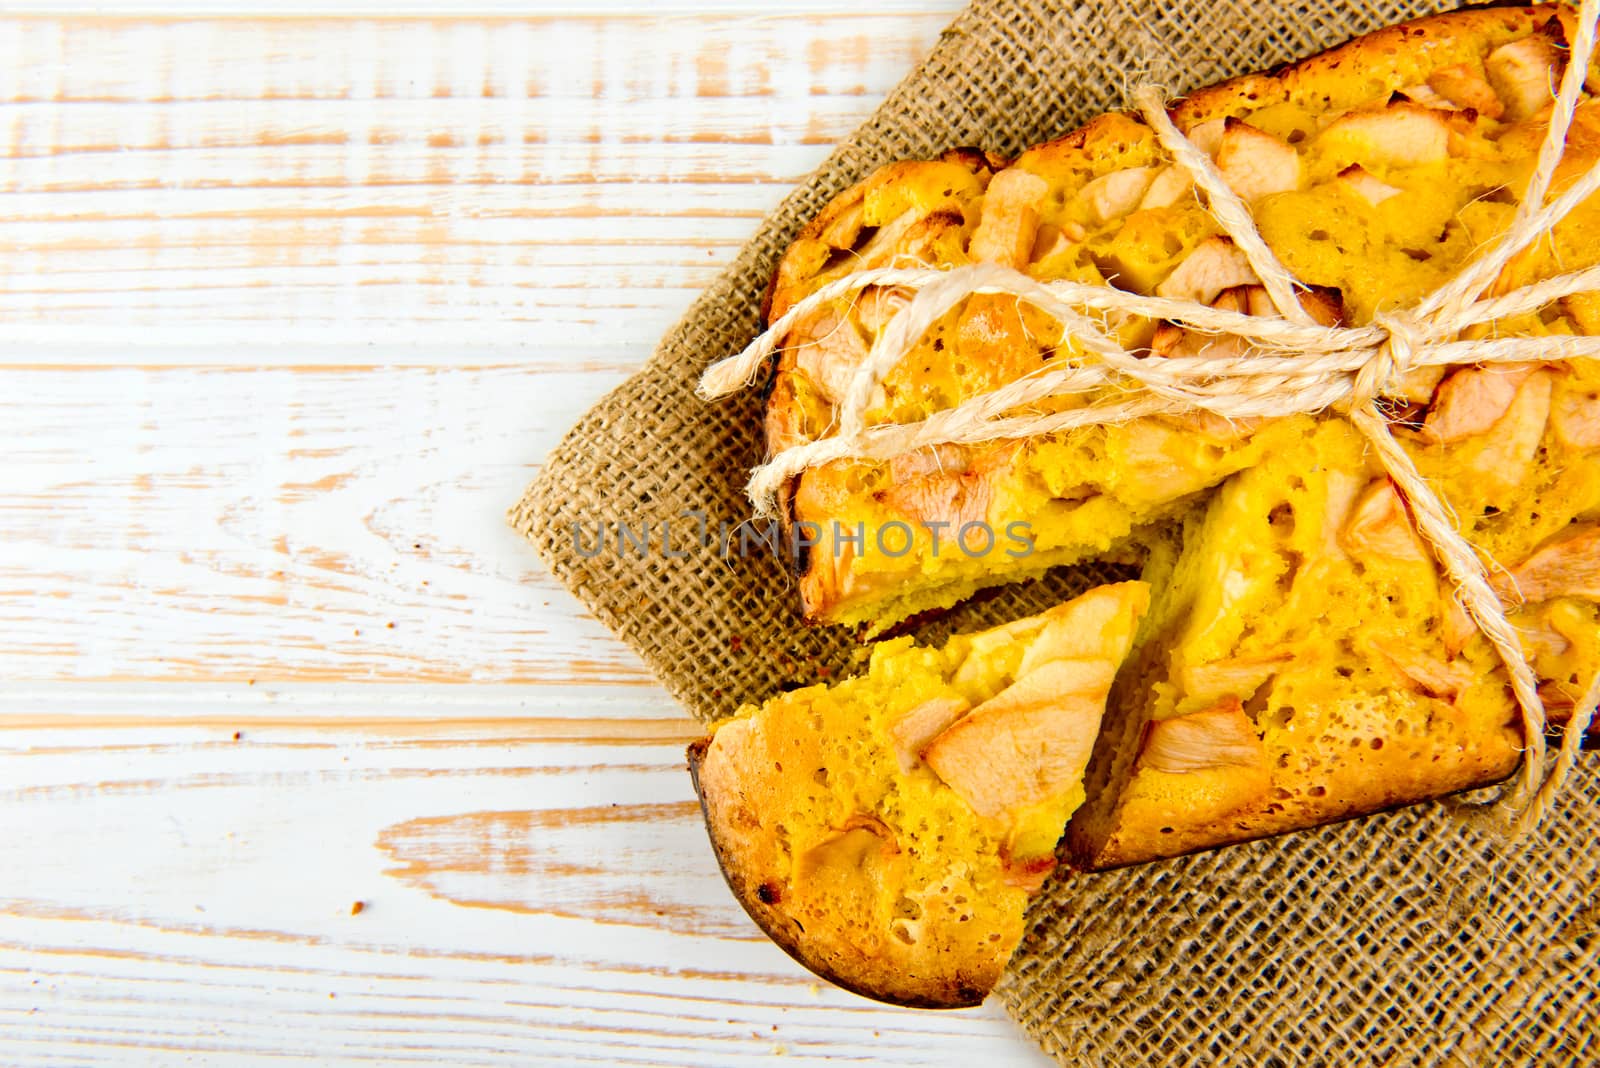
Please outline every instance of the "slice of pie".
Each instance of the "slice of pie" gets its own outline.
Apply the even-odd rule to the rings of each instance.
[[[1225,482],[1177,543],[1154,553],[1146,574],[1155,592],[1149,627],[1118,687],[1090,776],[1090,801],[1073,821],[1070,846],[1080,866],[1096,868],[1170,856],[1384,809],[1496,781],[1516,769],[1523,746],[1520,721],[1499,657],[1467,617],[1415,529],[1401,497],[1348,422],[1327,418],[1307,437]],[[1528,367],[1464,368],[1443,380],[1412,430],[1400,431],[1422,470],[1450,501],[1472,543],[1497,565],[1492,575],[1554,720],[1565,718],[1600,665],[1600,449],[1568,430],[1562,411],[1600,412],[1600,380],[1594,360],[1560,370]]]
[[[690,759],[715,851],[735,896],[772,939],[815,972],[853,991],[901,1004],[948,1008],[979,1003],[997,980],[1023,932],[1024,907],[1050,870],[1067,818],[1084,799],[1082,780],[1114,675],[1128,651],[1149,599],[1146,585],[1130,582],[1098,588],[1044,613],[929,649],[902,638],[876,645],[866,674],[836,684],[793,691],[716,724],[712,736],[690,748]]]

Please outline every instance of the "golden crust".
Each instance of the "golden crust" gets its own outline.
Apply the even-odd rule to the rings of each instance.
[[[1411,70],[1413,83],[1427,79],[1417,76],[1457,62],[1464,42],[1475,52],[1476,42],[1507,40],[1533,32],[1552,18],[1564,15],[1551,5],[1506,3],[1469,7],[1381,28],[1328,50],[1271,71],[1241,76],[1203,89],[1178,102],[1172,110],[1173,120],[1186,130],[1204,121],[1245,113],[1299,92],[1323,93],[1328,79],[1346,80],[1357,70],[1363,79],[1382,78],[1391,71]]]
[[[1514,735],[1452,764],[1447,774],[1417,774],[1436,753],[1435,747],[1417,743],[1393,748],[1383,764],[1371,766],[1372,778],[1334,800],[1286,814],[1270,812],[1271,802],[1265,793],[1251,789],[1251,799],[1239,805],[1228,795],[1233,786],[1220,775],[1212,783],[1193,782],[1182,804],[1144,798],[1130,799],[1122,808],[1116,832],[1097,848],[1086,849],[1074,838],[1073,862],[1085,871],[1101,871],[1185,855],[1400,808],[1501,782],[1515,770],[1520,756]]]
[[[810,971],[844,989],[872,999],[913,1008],[963,1008],[980,1004],[999,978],[1021,931],[1001,932],[1004,951],[953,974],[940,964],[919,960],[930,952],[913,946],[878,954],[848,952],[844,932],[805,931],[783,906],[781,886],[767,876],[773,869],[771,835],[740,815],[748,809],[740,802],[751,780],[737,771],[734,758],[707,758],[714,739],[706,738],[690,744],[687,755],[690,772],[703,810],[712,847],[731,892],[759,928],[781,948]]]
[[[1458,738],[1456,746],[1442,751],[1439,737],[1383,735],[1383,749],[1362,751],[1360,769],[1332,776],[1271,766],[1285,754],[1300,755],[1291,742],[1278,741],[1261,770],[1218,769],[1168,777],[1157,789],[1150,789],[1151,772],[1142,770],[1123,794],[1113,832],[1102,840],[1075,833],[1068,838],[1074,864],[1084,870],[1103,870],[1174,857],[1390,810],[1497,783],[1514,773],[1521,757],[1520,734],[1509,720],[1498,729]]]

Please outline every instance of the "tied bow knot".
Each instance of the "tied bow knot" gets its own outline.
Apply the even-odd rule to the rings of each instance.
[[[1371,356],[1356,372],[1349,401],[1351,409],[1370,407],[1377,398],[1390,392],[1410,372],[1420,365],[1419,360],[1425,349],[1433,340],[1433,331],[1417,316],[1403,309],[1375,313],[1370,324],[1382,332],[1384,338],[1374,349]]]

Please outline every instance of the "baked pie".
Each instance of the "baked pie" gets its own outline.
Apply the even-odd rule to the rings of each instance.
[[[699,785],[723,868],[751,915],[805,963],[863,993],[913,1004],[965,1004],[982,997],[1019,935],[1028,872],[1048,859],[1065,827],[1065,856],[1087,870],[1163,857],[1305,827],[1497,782],[1517,768],[1524,740],[1503,665],[1420,540],[1403,497],[1340,413],[1230,422],[1212,415],[1149,417],[1027,439],[929,447],[884,461],[840,460],[808,469],[784,489],[786,521],[821,535],[800,575],[806,617],[873,632],[1046,569],[1095,557],[1144,561],[1144,582],[1090,595],[1125,599],[1112,630],[1076,636],[1098,664],[1121,663],[1101,727],[1098,706],[1067,669],[1056,689],[1028,694],[1050,708],[1052,699],[1094,704],[1097,739],[1080,784],[1077,758],[1048,781],[1063,791],[1022,812],[969,787],[974,768],[990,773],[1030,747],[1077,746],[1088,712],[1057,737],[1012,733],[981,717],[995,687],[1051,677],[1012,670],[1040,634],[1038,618],[922,651],[903,638],[878,646],[865,678],[779,698],[720,725],[702,750]],[[1301,304],[1316,321],[1349,326],[1406,307],[1454,277],[1480,249],[1508,230],[1545,136],[1574,31],[1572,11],[1552,6],[1467,9],[1386,29],[1270,74],[1247,76],[1196,92],[1169,110],[1248,206],[1262,236],[1303,288]],[[1009,163],[970,149],[885,167],[831,203],[783,256],[768,297],[774,321],[820,287],[862,268],[1003,263],[1039,280],[1071,279],[1252,314],[1275,314],[1247,260],[1138,116],[1106,115]],[[1600,666],[1600,360],[1418,368],[1387,387],[1381,403],[1393,431],[1479,552],[1555,718],[1570,711]],[[881,381],[865,415],[868,426],[916,421],[1082,353],[1060,324],[1014,296],[972,295],[935,324]],[[765,426],[769,453],[829,436],[857,367],[910,295],[894,287],[871,287],[819,307],[784,339]],[[1507,265],[1490,294],[1600,263],[1600,196],[1576,209]],[[1471,327],[1462,338],[1600,336],[1600,292]],[[1104,324],[1129,349],[1149,360],[1244,344],[1125,313]],[[1600,100],[1580,99],[1553,187],[1558,190],[1600,160]],[[1028,553],[948,551],[950,532],[979,528],[1026,532]],[[848,534],[889,524],[914,532],[909,552],[879,553]],[[924,823],[861,800],[922,790]],[[983,748],[948,760],[938,738],[980,738]],[[1095,395],[1054,397],[1030,410],[1052,412],[1098,401]],[[936,908],[908,893],[907,886],[949,888]],[[987,681],[963,690],[951,672],[976,672]]]

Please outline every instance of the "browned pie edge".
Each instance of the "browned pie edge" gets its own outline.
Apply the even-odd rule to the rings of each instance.
[[[850,992],[884,1003],[913,1008],[948,1009],[967,1008],[981,1004],[998,978],[983,983],[957,977],[944,982],[929,982],[912,985],[903,983],[893,990],[881,977],[846,973],[810,950],[806,942],[783,911],[762,899],[763,874],[751,870],[736,844],[728,840],[715,801],[708,797],[702,783],[702,768],[712,740],[709,736],[689,744],[686,755],[690,774],[701,807],[713,851],[729,889],[757,926],[775,943],[799,963],[818,976]]]

